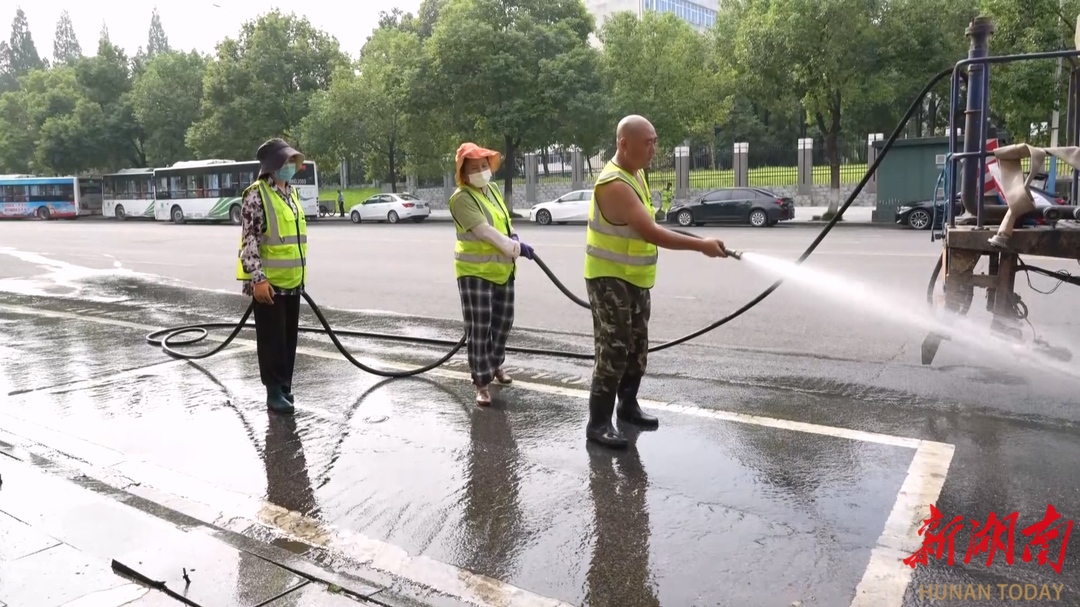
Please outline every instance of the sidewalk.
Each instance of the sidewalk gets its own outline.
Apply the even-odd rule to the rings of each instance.
[[[872,222],[873,206],[852,206],[847,209],[837,226],[884,227],[897,227],[895,223]],[[795,207],[795,219],[782,222],[781,225],[804,226],[813,226],[820,227],[826,225],[827,221],[816,220],[812,218],[821,216],[828,211],[828,207]],[[449,211],[445,209],[433,209],[427,221],[444,222],[452,221]],[[318,222],[346,222],[350,221],[349,217],[332,216],[319,218]],[[515,208],[514,212],[521,217],[516,220],[528,222],[528,209],[520,208]]]
[[[397,605],[400,597],[386,588],[324,570],[288,551],[194,521],[167,508],[71,473],[68,479],[54,467],[37,467],[41,460],[0,440],[0,607],[144,607],[254,605],[273,607],[356,607],[360,605]]]

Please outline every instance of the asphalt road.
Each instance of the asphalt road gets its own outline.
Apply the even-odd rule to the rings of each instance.
[[[450,224],[362,225],[335,223],[311,227],[309,291],[324,306],[353,310],[380,310],[428,318],[458,319],[459,311],[452,262],[454,235]],[[179,284],[238,292],[234,275],[238,230],[233,226],[98,222],[0,224],[0,244],[25,251],[34,251],[86,267],[108,269],[118,264],[126,269],[175,279]],[[845,299],[843,284],[830,295],[784,286],[737,320],[698,339],[693,343],[868,362],[919,363],[918,347],[926,330],[896,322],[896,311]],[[895,308],[921,304],[940,248],[924,231],[847,227],[835,228],[804,265],[845,277],[895,303]],[[663,251],[659,265],[651,328],[654,340],[669,340],[706,326],[739,308],[774,282],[774,277],[749,264],[708,258],[693,252]],[[577,333],[591,333],[589,313],[571,305],[534,264],[522,261],[517,289],[516,326]],[[583,297],[583,226],[536,227],[519,221],[517,230],[570,289]],[[690,231],[721,238],[731,248],[795,261],[819,233],[819,228],[783,226],[771,229],[730,228],[698,228]],[[1080,336],[1080,325],[1063,315],[1070,295],[1043,296],[1030,290],[1025,283],[1018,291],[1031,308],[1031,320],[1041,332]],[[1045,260],[1039,264],[1052,269],[1080,269],[1076,263]],[[1031,280],[1044,291],[1055,281],[1037,276]],[[973,318],[989,318],[973,305]]]
[[[939,247],[923,232],[847,226],[835,229],[806,263],[806,270],[745,315],[690,344],[652,355],[642,396],[657,403],[662,430],[641,435],[632,455],[599,465],[579,435],[589,362],[511,354],[512,371],[524,386],[510,388],[498,410],[510,420],[479,419],[460,377],[437,389],[389,385],[356,423],[349,402],[374,384],[334,357],[324,339],[307,342],[327,354],[302,363],[305,433],[275,438],[307,452],[313,487],[286,490],[277,505],[573,605],[849,605],[859,590],[869,592],[867,605],[926,605],[949,584],[992,598],[982,604],[1008,604],[1012,588],[1061,584],[1059,605],[1080,602],[1080,581],[1067,554],[1061,574],[1020,558],[1028,538],[1020,533],[1052,504],[1067,519],[1074,517],[1080,443],[1076,363],[1060,364],[1023,351],[1008,362],[990,342],[980,297],[972,307],[973,329],[942,347],[933,365],[921,366],[918,349],[929,326],[921,307]],[[251,495],[260,494],[260,459],[230,436],[273,434],[260,415],[257,380],[243,374],[251,353],[205,364],[255,428],[226,430],[211,419],[188,419],[188,433],[210,428],[215,449],[238,460],[236,471],[216,465],[210,455],[184,462],[166,430],[190,393],[207,399],[205,378],[153,378],[134,392],[98,386],[84,415],[72,416],[79,403],[25,392],[48,389],[56,380],[38,370],[60,364],[77,378],[104,378],[163,360],[143,344],[138,328],[237,318],[246,304],[233,277],[238,235],[236,227],[99,221],[0,224],[0,304],[8,406],[0,412],[124,452],[136,452],[212,483]],[[453,230],[448,224],[383,226],[338,224],[311,226],[309,291],[341,327],[457,339],[460,329],[452,266]],[[664,251],[654,299],[652,334],[657,342],[683,335],[730,313],[773,282],[763,265]],[[918,511],[932,501],[948,517],[983,521],[1017,512],[1015,563],[985,566],[985,554],[964,564],[968,528],[956,536],[956,564],[934,562],[911,573],[899,560],[917,549]],[[590,320],[527,261],[521,261],[514,345],[589,352]],[[1080,351],[1074,288],[1066,284],[1051,296],[1036,293],[1021,279],[1017,290],[1029,307],[1031,323],[1047,341]],[[582,296],[583,226],[519,227],[519,232],[573,291]],[[723,239],[730,248],[794,261],[819,232],[811,227],[783,226],[771,229],[699,228],[693,231]],[[418,363],[435,356],[433,349],[351,339],[346,343],[369,356]],[[150,408],[123,433],[108,426],[134,399]],[[1076,272],[1075,262],[1028,259],[1028,263]],[[1035,276],[1034,287],[1048,291],[1054,281]],[[460,402],[466,417],[446,414]],[[448,373],[464,371],[460,355]],[[107,365],[95,352],[115,352]],[[134,323],[123,332],[107,323]]]

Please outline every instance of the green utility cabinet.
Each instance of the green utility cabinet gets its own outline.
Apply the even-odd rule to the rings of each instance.
[[[949,153],[949,137],[925,137],[921,138],[898,139],[877,169],[876,207],[872,215],[872,222],[894,223],[897,207],[916,202],[933,200],[939,174],[943,170],[945,156]],[[873,143],[879,157],[885,141],[880,140]],[[960,133],[957,140],[957,151],[963,151],[963,134]],[[988,140],[997,137],[996,129],[989,129]],[[999,139],[999,145],[1005,144]]]
[[[876,171],[877,183],[876,206],[871,218],[873,222],[894,223],[897,208],[906,204],[932,199],[941,169],[939,163],[949,151],[949,137],[926,138],[898,139],[890,149]],[[874,141],[875,152],[880,156],[885,140]]]

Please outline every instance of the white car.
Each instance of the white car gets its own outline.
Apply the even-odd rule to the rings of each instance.
[[[414,195],[407,193],[385,193],[372,196],[351,208],[350,217],[353,223],[370,222],[381,222],[385,221],[393,223],[408,219],[416,223],[422,222],[430,216],[431,210],[429,205]]]
[[[551,201],[539,203],[533,206],[530,211],[530,221],[543,225],[549,225],[554,222],[562,224],[570,221],[579,222],[587,222],[592,192],[591,188],[571,192]]]

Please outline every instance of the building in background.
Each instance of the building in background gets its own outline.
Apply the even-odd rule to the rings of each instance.
[[[720,0],[584,0],[585,6],[594,17],[599,28],[606,18],[614,13],[628,11],[641,17],[645,12],[671,13],[698,29],[703,31],[710,28],[714,25]]]

